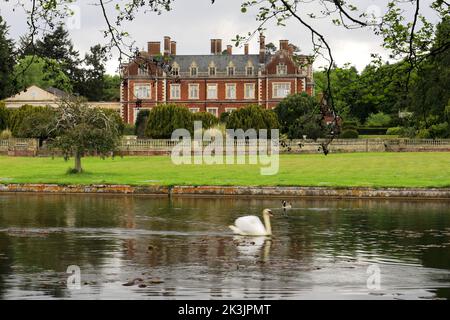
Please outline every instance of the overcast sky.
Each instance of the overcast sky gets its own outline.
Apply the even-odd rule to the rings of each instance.
[[[175,0],[171,11],[158,15],[151,13],[141,14],[132,22],[125,25],[126,29],[140,48],[146,48],[147,41],[163,41],[163,37],[167,35],[177,42],[177,54],[210,54],[210,38],[223,38],[223,49],[238,34],[244,35],[248,32],[254,30],[259,25],[255,20],[255,12],[241,13],[240,8],[241,0],[216,0],[216,4],[212,5],[210,0]],[[328,18],[312,21],[318,30],[326,36],[332,48],[338,66],[348,62],[360,69],[370,62],[370,53],[378,53],[385,57],[388,56],[380,46],[381,39],[377,37],[368,29],[360,30],[347,30],[342,27],[333,26]],[[83,55],[92,46],[98,43],[105,43],[102,31],[105,27],[100,7],[91,5],[98,0],[78,0],[77,4],[80,12],[79,27],[71,28],[70,32],[76,49]],[[310,54],[312,49],[310,33],[293,19],[284,27],[278,27],[273,24],[268,24],[266,34],[266,43],[272,42],[278,46],[279,39],[287,39],[298,46],[304,54]],[[0,13],[10,26],[10,36],[16,39],[27,30],[25,15],[20,8],[13,12],[11,3],[6,3],[2,1],[0,5]],[[352,2],[362,11],[379,12],[383,13],[384,9],[380,4],[388,1],[362,0]],[[118,65],[116,53],[107,65],[107,73],[115,73]],[[315,1],[305,7],[305,12],[318,12],[319,4]],[[250,43],[250,53],[258,53],[258,40],[256,36]],[[313,66],[317,69],[324,64],[324,59],[318,59]],[[233,48],[235,53],[242,53],[244,48]],[[422,3],[423,7],[428,6],[429,0]],[[412,11],[407,10],[405,16],[411,15]],[[425,13],[430,15],[430,10],[426,9]],[[437,17],[429,16],[435,22]]]

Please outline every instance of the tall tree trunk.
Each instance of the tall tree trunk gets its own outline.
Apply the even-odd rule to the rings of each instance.
[[[81,154],[78,152],[76,152],[75,155],[75,169],[77,173],[81,173],[82,172],[81,159]]]

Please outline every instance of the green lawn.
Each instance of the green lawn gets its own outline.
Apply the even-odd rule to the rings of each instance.
[[[165,156],[143,157],[128,157],[102,160],[98,158],[85,158],[82,163],[86,172],[80,175],[66,174],[67,169],[73,165],[73,160],[66,162],[61,158],[0,157],[0,183],[49,183],[72,184],[121,184],[144,185],[154,184],[165,185],[276,185],[299,186],[372,186],[377,187],[394,186],[417,187],[450,187],[450,153],[356,153],[338,154],[284,155],[280,156],[280,167],[278,175],[268,176],[260,175],[259,165],[173,165],[170,158]]]

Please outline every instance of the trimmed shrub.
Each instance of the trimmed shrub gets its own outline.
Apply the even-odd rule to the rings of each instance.
[[[198,112],[192,114],[193,121],[202,121],[202,125],[203,129],[207,129],[212,127],[218,124],[219,123],[219,119],[212,114],[208,112]]]
[[[220,116],[219,118],[221,123],[225,123],[226,124],[229,118],[230,114],[230,112],[223,112]]]
[[[275,129],[279,128],[278,118],[275,112],[271,110],[264,109],[258,105],[250,105],[243,108],[237,110],[231,113],[226,124],[226,129],[242,129],[245,131],[249,129],[253,129],[257,130],[262,129]]]
[[[15,137],[26,138],[35,138],[40,140],[40,142],[47,139],[54,134],[50,133],[51,125],[55,117],[55,109],[48,107],[33,107],[33,109],[28,110],[29,113],[25,115],[22,119],[20,123],[16,124],[15,129],[15,133],[13,130],[13,134]]]
[[[340,138],[345,139],[357,139],[359,135],[357,131],[356,130],[348,129],[349,130],[344,130],[340,136]]]
[[[150,111],[147,122],[145,133],[146,137],[158,139],[170,139],[174,130],[182,128],[187,130],[193,133],[193,118],[192,114],[187,107],[173,104],[169,104],[165,105],[160,105],[155,107]]]
[[[392,128],[388,128],[386,132],[387,135],[399,135],[399,136],[403,134],[404,130],[404,128],[402,127],[390,127]]]
[[[134,131],[134,135],[135,135],[139,138],[141,138],[145,136],[145,132],[148,118],[150,113],[150,109],[141,109],[138,113],[136,118]]]
[[[382,112],[377,112],[379,113],[371,113],[367,119],[366,121],[366,125],[370,127],[383,127],[387,126],[391,123],[392,119],[391,116]]]
[[[124,126],[123,135],[131,136],[135,135],[135,126],[131,124],[125,124]]]

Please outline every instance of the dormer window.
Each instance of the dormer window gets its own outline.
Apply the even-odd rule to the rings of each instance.
[[[227,75],[230,76],[234,76],[235,72],[235,68],[230,66],[228,67],[227,68]]]
[[[287,73],[287,66],[283,63],[282,63],[277,66],[277,74],[280,75],[286,75]]]
[[[172,71],[171,72],[173,76],[179,76],[179,67],[172,67]]]
[[[197,67],[191,67],[190,69],[190,73],[191,77],[196,77],[198,73],[198,71]]]
[[[246,69],[246,75],[248,76],[252,76],[253,74],[253,67],[251,66],[247,66]]]
[[[215,76],[216,74],[216,68],[214,66],[210,66],[209,69],[209,75],[211,76]]]
[[[138,75],[148,75],[148,66],[146,65],[139,65],[138,71]]]

